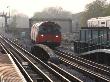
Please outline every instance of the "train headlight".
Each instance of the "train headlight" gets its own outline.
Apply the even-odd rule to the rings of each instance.
[[[58,35],[55,36],[58,37]]]
[[[42,34],[41,36],[43,37],[45,35]]]

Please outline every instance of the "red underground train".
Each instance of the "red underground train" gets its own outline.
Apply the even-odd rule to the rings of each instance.
[[[57,24],[54,22],[48,21],[44,21],[46,22],[35,23],[31,28],[31,38],[32,42],[34,42],[36,44],[42,44],[46,45],[50,47],[55,47],[60,46],[61,42],[61,27]]]

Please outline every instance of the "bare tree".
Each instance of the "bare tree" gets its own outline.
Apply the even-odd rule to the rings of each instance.
[[[34,17],[37,18],[35,17],[40,18],[71,18],[71,13],[67,11],[63,10],[63,8],[59,7],[48,7],[50,8],[46,8],[41,12],[36,12],[33,17]]]

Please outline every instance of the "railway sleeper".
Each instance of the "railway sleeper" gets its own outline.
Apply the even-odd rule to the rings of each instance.
[[[33,74],[31,73],[29,74],[31,78],[35,81],[39,82],[43,82],[45,80],[38,75],[39,74]]]
[[[69,60],[69,61],[77,63],[79,65],[81,65],[89,69],[90,71],[90,69],[95,72],[99,72],[97,73],[101,72],[100,73],[105,75],[109,77],[110,75],[110,71],[105,70],[97,67],[94,65],[92,65],[88,63],[81,60],[79,60],[76,58],[68,56],[62,53],[62,54],[59,55],[61,56]],[[96,69],[95,70],[95,68],[96,68]]]
[[[74,56],[74,54],[71,54],[67,52],[61,50],[57,50],[60,51],[62,53],[67,54],[73,56],[78,59],[83,60],[81,61],[88,62],[90,64],[95,65],[93,66],[97,65],[98,68],[102,68],[108,70],[110,70],[110,67],[105,66],[101,64],[99,64],[95,62],[88,60],[78,56]]]
[[[110,78],[108,78],[100,74],[94,72],[81,67],[81,66],[78,65],[74,63],[68,61],[64,59],[60,58],[62,61],[63,62],[67,64],[71,65],[72,69],[73,67],[74,69],[79,71],[90,77],[96,79],[94,80],[98,80],[95,82],[103,82],[101,81],[106,82],[110,82]]]

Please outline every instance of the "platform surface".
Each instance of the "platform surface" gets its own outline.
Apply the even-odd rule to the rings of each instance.
[[[13,61],[10,55],[8,54],[4,54],[0,53],[0,82],[26,82],[24,78],[18,68]]]

